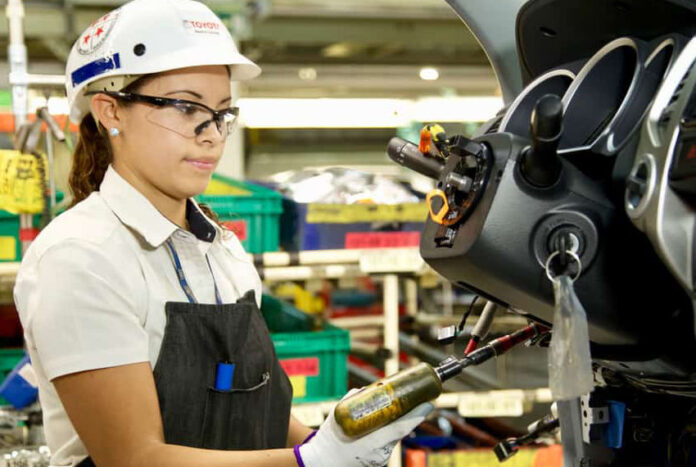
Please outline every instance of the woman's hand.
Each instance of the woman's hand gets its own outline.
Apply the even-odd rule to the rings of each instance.
[[[432,403],[425,403],[420,405],[390,424],[360,438],[353,438],[346,436],[336,422],[333,409],[319,429],[314,437],[304,444],[296,447],[295,452],[300,466],[309,467],[319,467],[329,465],[333,467],[346,467],[381,466],[386,464],[396,443],[418,426],[433,409]]]

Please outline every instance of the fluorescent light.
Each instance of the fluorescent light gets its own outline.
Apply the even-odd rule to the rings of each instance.
[[[317,79],[317,73],[316,69],[311,67],[306,67],[308,68],[303,68],[299,69],[298,74],[299,78],[306,81],[312,81]]]
[[[252,98],[240,98],[237,104],[240,108],[240,119],[245,126],[252,128],[365,128],[398,127],[410,124],[410,102],[406,100],[394,99],[340,99],[324,98],[302,99]]]
[[[67,98],[59,97],[50,97],[48,101],[48,110],[51,115],[68,115],[70,110],[68,103]]]
[[[482,122],[494,117],[503,106],[502,98],[498,97],[438,97],[434,98],[424,98],[420,99],[414,103],[412,116],[414,121],[427,122]]]
[[[240,119],[243,125],[250,128],[393,128],[409,126],[414,122],[430,123],[435,122],[482,122],[494,117],[503,106],[502,97],[432,97],[415,100],[403,99],[357,98],[304,98],[300,99],[260,98],[239,98],[237,104],[240,108]],[[66,115],[69,111],[66,97],[49,97],[48,106],[52,115]],[[46,99],[42,96],[30,97],[29,112],[34,113],[38,107],[46,105]]]
[[[28,111],[30,113],[35,113],[37,109],[46,106],[46,98],[42,96],[35,96],[29,98]]]
[[[392,128],[410,126],[412,122],[482,122],[494,117],[503,105],[501,97],[435,97],[416,100],[352,98],[338,99],[286,99],[264,98],[241,98],[238,102],[242,124],[250,128]]]
[[[50,97],[47,104],[46,97],[40,96],[29,97],[28,112],[31,114],[36,112],[37,109],[41,107],[48,106],[49,113],[52,115],[67,115],[69,112],[69,105],[66,97]]]
[[[437,69],[432,67],[425,67],[420,70],[419,75],[422,80],[431,81],[433,81],[439,79],[439,73]]]
[[[322,56],[329,58],[344,58],[352,55],[354,50],[354,46],[347,42],[341,42],[332,44],[322,49]]]

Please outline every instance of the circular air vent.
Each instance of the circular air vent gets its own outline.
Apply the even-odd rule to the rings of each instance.
[[[655,167],[652,156],[645,154],[638,157],[635,164],[628,177],[626,183],[625,201],[628,214],[632,217],[637,217],[642,213],[648,203],[653,191],[655,183]]]

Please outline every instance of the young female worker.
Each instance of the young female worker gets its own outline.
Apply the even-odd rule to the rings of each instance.
[[[261,281],[236,237],[211,220],[211,214],[190,198],[204,191],[223,151],[224,141],[239,113],[230,96],[230,80],[252,79],[261,70],[238,52],[225,26],[204,4],[189,0],[135,0],[99,19],[76,41],[68,60],[66,82],[72,120],[81,126],[70,182],[77,204],[50,224],[34,242],[22,264],[14,294],[24,327],[26,342],[37,375],[47,440],[52,452],[51,466],[150,467],[306,466],[377,466],[385,463],[395,443],[422,421],[430,407],[423,405],[396,422],[359,440],[344,437],[331,415],[314,435],[290,416],[291,387],[278,362],[259,310]]]

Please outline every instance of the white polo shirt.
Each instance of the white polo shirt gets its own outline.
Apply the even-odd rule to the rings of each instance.
[[[171,237],[194,295],[200,303],[215,303],[213,279],[204,254],[207,253],[223,303],[233,302],[253,289],[260,306],[262,281],[237,238],[230,231],[224,231],[204,216],[192,200],[189,206],[189,222],[192,232],[183,230],[163,216],[145,197],[109,166],[100,189],[50,223],[33,243],[22,262],[14,291],[15,302],[24,328],[25,340],[37,377],[47,443],[52,452],[51,466],[73,466],[86,457],[86,449],[76,433],[51,382],[56,377],[77,372],[148,361],[154,368],[160,349],[166,322],[165,301],[187,302],[187,298],[180,285],[174,266],[164,243]]]

